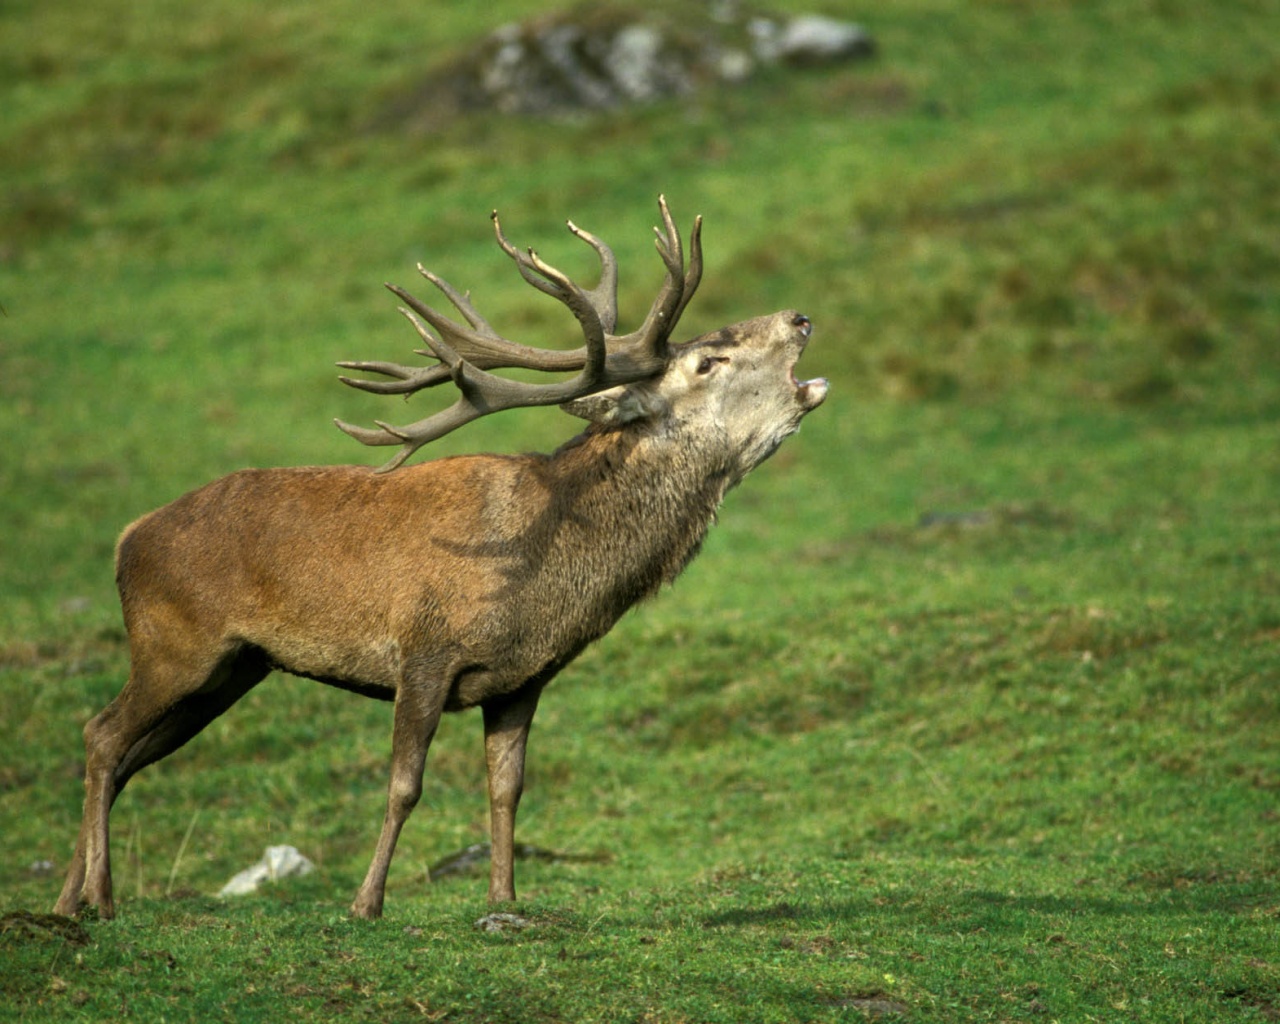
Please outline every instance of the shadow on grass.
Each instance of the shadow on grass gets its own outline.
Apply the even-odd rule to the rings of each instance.
[[[1115,918],[1189,916],[1215,912],[1236,913],[1256,905],[1265,897],[1265,882],[1170,889],[1153,893],[1149,899],[1126,899],[1083,895],[1018,895],[980,889],[944,898],[899,891],[889,898],[879,895],[833,902],[819,898],[811,901],[778,901],[762,907],[739,907],[708,915],[702,922],[708,929],[790,924],[817,929],[858,920],[871,921],[888,917],[945,919],[961,930],[1025,931],[1028,916],[1048,921],[1082,917]]]

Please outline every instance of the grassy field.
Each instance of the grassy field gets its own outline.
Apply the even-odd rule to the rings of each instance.
[[[882,48],[869,64],[760,78],[743,89],[607,118],[532,124],[479,115],[424,136],[387,121],[435,61],[534,4],[177,3],[35,4],[0,9],[0,943],[0,1020],[753,1021],[1276,1021],[1280,1016],[1280,26],[1274,5],[1250,0],[1046,3],[911,0],[859,11]],[[185,749],[132,782],[113,813],[117,921],[49,919],[80,816],[83,725],[122,685],[128,662],[110,571],[113,540],[129,519],[240,466],[378,460],[329,425],[396,415],[335,381],[337,359],[403,359],[416,342],[380,282],[413,283],[418,259],[468,289],[496,325],[534,345],[572,335],[563,310],[531,293],[493,245],[486,214],[497,205],[511,237],[583,276],[591,263],[562,226],[566,216],[610,240],[622,261],[624,323],[640,317],[661,275],[648,232],[662,191],[683,223],[703,212],[709,269],[684,324],[690,334],[781,307],[802,308],[818,327],[803,370],[832,379],[827,405],[728,501],[701,557],[673,589],[632,614],[554,682],[536,721],[517,840],[564,855],[516,865],[526,930],[480,933],[485,869],[427,883],[427,866],[485,836],[483,761],[476,717],[449,718],[431,752],[423,801],[401,839],[381,923],[347,918],[382,816],[391,709],[289,677],[272,677]],[[536,410],[480,422],[433,446],[438,452],[554,446],[574,429],[565,416]],[[210,895],[275,843],[293,843],[320,867],[306,878],[233,902]]]

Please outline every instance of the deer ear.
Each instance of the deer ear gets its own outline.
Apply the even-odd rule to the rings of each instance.
[[[655,415],[665,407],[665,401],[652,389],[641,384],[618,386],[574,399],[559,406],[563,411],[596,424],[609,425],[618,425]]]

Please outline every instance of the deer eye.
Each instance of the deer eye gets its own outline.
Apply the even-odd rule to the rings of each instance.
[[[703,375],[709,372],[716,364],[729,362],[728,357],[718,356],[704,356],[697,366],[696,371],[699,375]]]

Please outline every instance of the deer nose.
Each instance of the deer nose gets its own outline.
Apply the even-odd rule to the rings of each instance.
[[[805,315],[797,313],[792,320],[792,325],[797,328],[804,337],[809,337],[813,328],[811,320]]]

